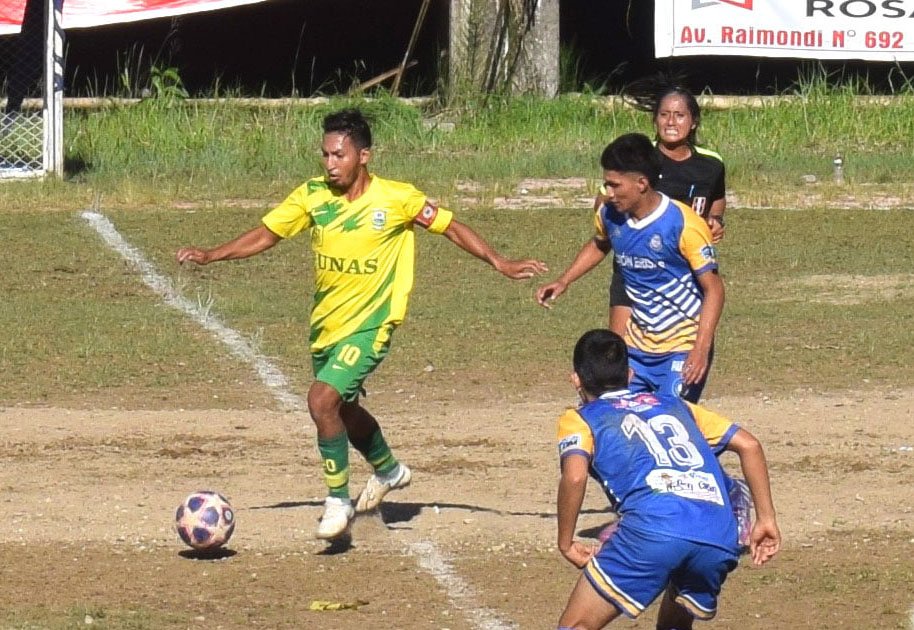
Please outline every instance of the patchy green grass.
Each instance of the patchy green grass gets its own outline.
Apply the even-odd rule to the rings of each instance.
[[[909,332],[914,322],[914,292],[910,291],[914,244],[914,213],[907,211],[736,211],[732,214],[722,252],[722,268],[728,292],[709,391],[729,394],[907,384],[914,379]],[[248,405],[265,401],[249,370],[185,316],[161,304],[136,271],[109,249],[77,214],[21,213],[8,216],[7,224],[18,236],[7,245],[0,327],[22,333],[7,335],[0,350],[0,367],[7,376],[0,384],[0,404],[62,402],[74,397],[123,390],[127,405]],[[537,282],[511,282],[442,239],[422,232],[419,236],[418,273],[408,320],[395,337],[392,353],[371,384],[383,388],[409,375],[423,374],[423,383],[450,391],[461,378],[521,390],[564,385],[571,345],[582,331],[605,324],[609,266],[605,263],[570,289],[550,312],[539,308],[531,298]],[[256,225],[263,210],[223,208],[188,211],[111,208],[106,212],[119,231],[189,298],[247,336],[304,390],[311,377],[307,342],[312,273],[307,238],[297,238],[253,259],[180,269],[172,254],[182,244],[213,245]],[[488,208],[459,215],[509,256],[537,256],[551,265],[550,279],[561,272],[590,233],[589,210],[504,211]]]

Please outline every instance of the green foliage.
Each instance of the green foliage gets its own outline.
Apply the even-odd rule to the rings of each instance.
[[[110,191],[130,186],[131,194],[154,198],[164,195],[200,199],[272,197],[317,170],[320,119],[330,110],[345,106],[364,107],[375,120],[375,168],[390,176],[408,179],[428,188],[450,192],[456,181],[473,180],[493,196],[523,178],[599,177],[597,158],[604,145],[618,134],[634,130],[653,135],[650,118],[611,99],[570,95],[550,100],[496,96],[456,108],[424,111],[387,96],[371,100],[340,98],[309,106],[293,100],[282,106],[238,105],[224,99],[208,102],[185,100],[179,77],[173,68],[154,69],[153,97],[136,106],[117,106],[107,110],[67,112],[65,127],[67,160],[88,166],[79,177],[99,190]],[[760,106],[716,110],[706,106],[699,135],[703,143],[721,152],[728,166],[728,189],[752,205],[771,205],[771,191],[804,191],[807,174],[828,182],[835,154],[842,153],[848,185],[905,183],[914,151],[908,139],[914,136],[914,94],[866,98],[848,88],[828,88],[820,82],[797,87],[799,94],[788,99],[766,101]]]
[[[172,67],[166,68],[162,68],[158,66],[153,66],[151,70],[150,77],[151,94],[154,99],[165,102],[167,104],[173,104],[175,101],[188,98],[188,93],[183,84],[177,68]]]

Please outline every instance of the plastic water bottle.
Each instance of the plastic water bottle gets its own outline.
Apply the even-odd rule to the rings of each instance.
[[[833,168],[834,180],[836,184],[843,184],[844,182],[843,160],[842,156],[839,152],[833,160]]]

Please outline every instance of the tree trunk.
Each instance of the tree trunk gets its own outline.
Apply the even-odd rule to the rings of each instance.
[[[559,0],[450,0],[450,31],[448,77],[449,100],[476,94],[533,94],[549,97],[555,96],[558,90],[559,44]]]

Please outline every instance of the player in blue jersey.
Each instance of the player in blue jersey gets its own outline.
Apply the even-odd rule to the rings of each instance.
[[[625,339],[630,349],[630,360],[635,373],[631,389],[676,394],[690,401],[697,401],[704,387],[711,362],[713,340],[724,302],[724,291],[708,226],[694,211],[656,190],[660,171],[659,158],[650,140],[642,134],[625,134],[609,144],[601,156],[607,200],[594,215],[595,236],[583,246],[572,263],[559,278],[537,289],[536,300],[547,308],[576,280],[598,265],[611,251],[623,277],[625,289],[634,307],[625,332]]]
[[[567,411],[557,423],[561,473],[557,503],[558,548],[566,559],[583,570],[558,623],[560,628],[598,629],[622,614],[635,618],[665,591],[656,626],[660,630],[690,630],[693,618],[710,619],[716,614],[718,594],[728,573],[736,567],[738,557],[737,530],[714,447],[737,451],[757,508],[749,549],[755,565],[764,564],[779,551],[780,541],[763,449],[752,435],[718,415],[670,395],[629,392],[626,388],[629,376],[626,345],[620,337],[607,329],[585,332],[574,348],[572,381],[582,399],[581,407]],[[573,539],[589,475],[596,479],[621,517],[617,532],[598,550]]]
[[[701,120],[701,109],[696,98],[673,77],[657,75],[635,81],[624,87],[623,96],[625,102],[637,108],[651,113],[655,131],[655,148],[661,160],[660,177],[656,190],[684,203],[705,219],[711,231],[713,244],[717,244],[724,237],[724,214],[726,207],[725,165],[720,155],[698,143],[697,133]],[[631,302],[625,292],[621,276],[615,265],[610,288],[610,329],[622,335],[631,313]],[[595,212],[605,201],[605,189],[595,200]]]

